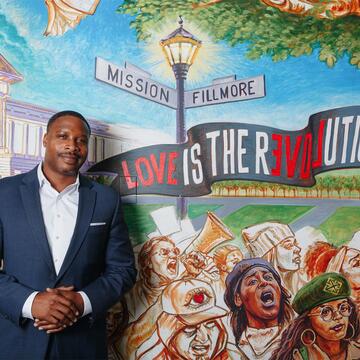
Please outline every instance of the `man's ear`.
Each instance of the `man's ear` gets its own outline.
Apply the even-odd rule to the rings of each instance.
[[[47,134],[46,132],[43,138],[43,145],[46,149],[47,145]]]
[[[234,301],[237,307],[241,307],[242,305],[242,301],[239,294],[235,294]]]

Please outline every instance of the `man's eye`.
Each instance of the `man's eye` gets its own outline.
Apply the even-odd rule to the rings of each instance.
[[[248,283],[248,285],[252,286],[256,284],[257,282],[257,280],[253,279],[254,280],[250,280]]]

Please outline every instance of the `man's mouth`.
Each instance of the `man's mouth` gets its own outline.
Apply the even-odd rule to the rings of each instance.
[[[60,157],[61,157],[67,162],[77,162],[79,158],[79,156],[75,154],[61,154]]]
[[[270,291],[266,290],[268,291],[263,291],[260,296],[260,299],[265,306],[267,307],[275,305],[274,304],[274,294]]]
[[[293,260],[294,263],[299,265],[301,262],[301,257],[300,256],[296,256]]]
[[[210,350],[210,345],[202,345],[198,344],[200,345],[192,345],[191,348],[193,353],[198,356],[203,355],[204,355],[208,354],[209,348]]]
[[[170,260],[167,265],[167,268],[169,272],[175,274],[177,269],[177,261],[175,260]]]

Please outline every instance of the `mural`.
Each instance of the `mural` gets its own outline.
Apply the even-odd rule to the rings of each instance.
[[[127,225],[137,259],[138,277],[135,287],[108,312],[109,359],[194,359],[198,360],[253,359],[275,360],[294,359],[360,359],[360,328],[358,307],[360,303],[360,52],[359,1],[325,1],[137,0],[48,0],[35,2],[2,0],[0,6],[0,177],[9,176],[29,170],[41,161],[43,153],[41,142],[48,118],[56,111],[72,109],[85,114],[92,128],[88,160],[82,169],[87,175],[120,191]]]

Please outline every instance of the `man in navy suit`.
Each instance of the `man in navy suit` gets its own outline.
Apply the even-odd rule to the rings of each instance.
[[[111,188],[93,182],[78,174],[87,156],[90,126],[82,115],[72,111],[64,111],[54,115],[49,121],[43,143],[46,150],[43,163],[28,173],[6,178],[0,181],[0,260],[4,261],[0,275],[0,359],[103,359],[107,357],[105,319],[107,310],[134,285],[136,274],[133,253],[122,214],[119,194]]]

